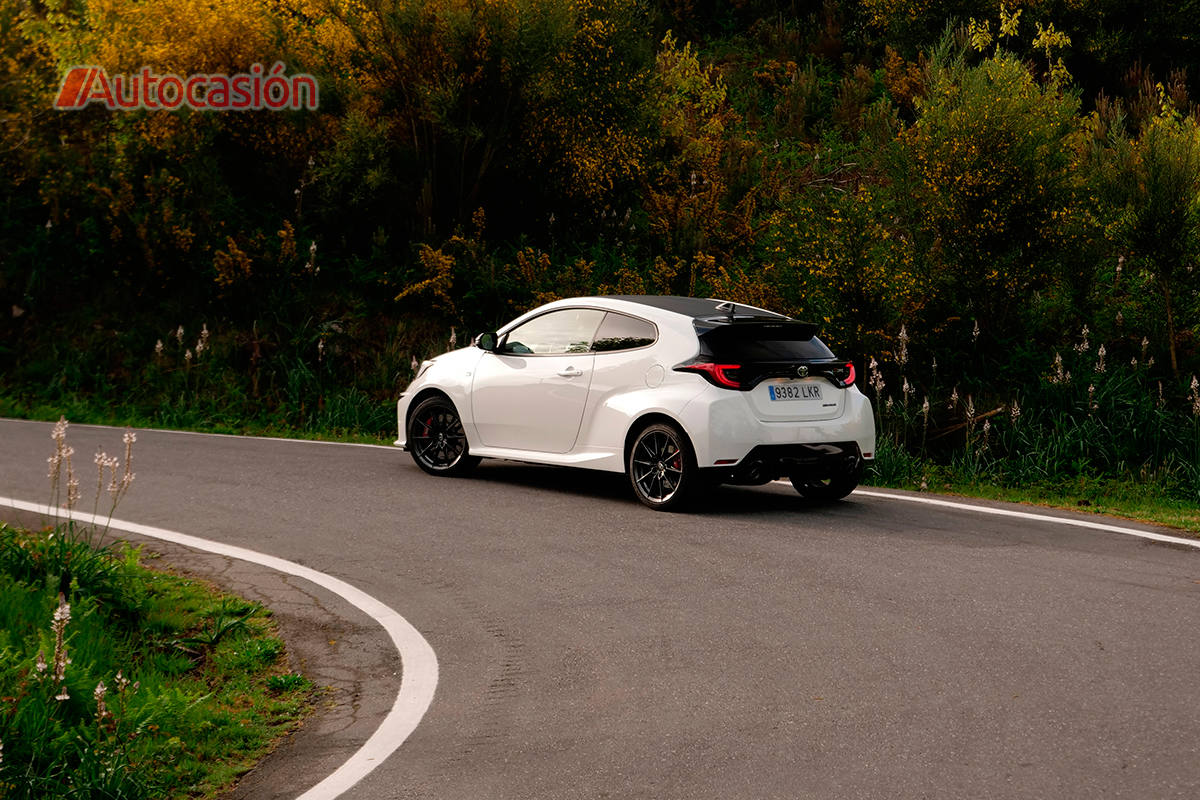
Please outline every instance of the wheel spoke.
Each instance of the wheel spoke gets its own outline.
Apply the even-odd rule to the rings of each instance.
[[[636,492],[647,504],[654,506],[667,506],[688,480],[684,450],[677,435],[661,426],[654,426],[641,434],[635,442],[628,463],[630,478]]]
[[[446,469],[451,467],[462,457],[466,450],[466,436],[459,417],[453,410],[442,407],[433,409],[414,432],[414,454],[425,464],[434,469]]]

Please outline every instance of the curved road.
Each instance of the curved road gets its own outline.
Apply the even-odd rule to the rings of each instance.
[[[435,700],[414,734],[395,754],[343,797],[360,799],[611,798],[1193,798],[1200,795],[1200,551],[1108,533],[856,495],[832,507],[808,506],[786,486],[720,489],[693,515],[654,514],[632,500],[620,476],[492,462],[466,480],[427,477],[397,450],[144,431],[135,449],[136,483],[117,516],[269,553],[342,578],[401,612],[434,647],[441,671]],[[0,494],[45,503],[50,425],[0,420]],[[119,448],[120,431],[73,425],[68,436],[90,475],[92,451]]]

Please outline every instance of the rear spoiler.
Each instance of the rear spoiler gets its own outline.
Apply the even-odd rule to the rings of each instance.
[[[731,322],[723,318],[695,319],[697,335],[714,344],[724,342],[751,339],[760,339],[782,341],[809,341],[819,332],[816,324],[791,320],[757,319],[736,320]]]

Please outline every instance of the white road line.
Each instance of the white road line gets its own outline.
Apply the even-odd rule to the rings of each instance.
[[[142,432],[223,438],[232,439],[295,443],[381,449],[396,452],[400,452],[396,446],[365,443],[344,442],[315,439],[303,439],[280,437],[214,433],[156,428],[133,428],[126,426],[112,426],[71,422],[71,428],[89,428],[120,431],[131,430]],[[0,422],[28,423],[42,425],[54,424],[46,421],[0,417]]]
[[[402,680],[400,690],[391,709],[377,729],[361,747],[335,771],[300,796],[299,800],[332,800],[354,786],[396,750],[415,729],[432,702],[438,681],[438,664],[435,652],[419,632],[397,612],[375,598],[339,579],[290,561],[251,550],[155,527],[73,511],[72,518],[90,524],[107,524],[113,528],[261,565],[286,574],[303,578],[340,596],[371,617],[385,629],[399,652],[402,664]],[[44,505],[0,496],[0,505],[53,517],[56,509]]]
[[[1082,519],[1075,519],[1052,516],[1044,514],[989,507],[928,497],[902,494],[894,494],[863,489],[855,489],[854,495],[909,502],[968,511],[976,513],[1042,522],[1096,530],[1114,533],[1200,549],[1200,540],[1172,536]]]

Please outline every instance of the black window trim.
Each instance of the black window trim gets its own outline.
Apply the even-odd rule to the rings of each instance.
[[[596,355],[606,355],[614,353],[625,353],[648,348],[653,346],[658,343],[660,337],[660,333],[657,325],[653,322],[638,316],[620,311],[608,309],[604,309],[607,313],[624,317],[649,325],[653,329],[654,333],[653,339],[648,344],[611,350],[598,351],[594,349],[595,343],[595,336],[590,344],[590,352]],[[602,319],[601,326],[605,323]]]
[[[553,357],[558,358],[575,356],[596,355],[591,346],[596,331],[592,332],[592,340],[588,340],[588,350],[560,353],[520,353],[508,352],[502,348],[507,347],[509,335],[515,330],[546,315],[573,310],[588,310],[604,312],[609,310],[587,305],[571,306],[549,309],[542,313],[522,320],[498,336],[498,343],[495,355],[525,358],[529,357],[542,358]],[[604,322],[602,317],[595,330]]]
[[[593,305],[572,305],[547,310],[542,313],[522,320],[497,336],[497,344],[496,355],[527,358],[532,357],[539,358],[589,355],[594,356],[616,353],[625,353],[650,347],[658,343],[660,336],[659,328],[655,323],[633,314]],[[512,331],[546,315],[570,310],[590,310],[627,317],[648,324],[654,331],[654,340],[648,344],[636,347],[599,351],[594,350],[595,334],[604,323],[604,317],[598,324],[586,351],[559,353],[513,353],[502,349],[508,344],[508,338]]]

